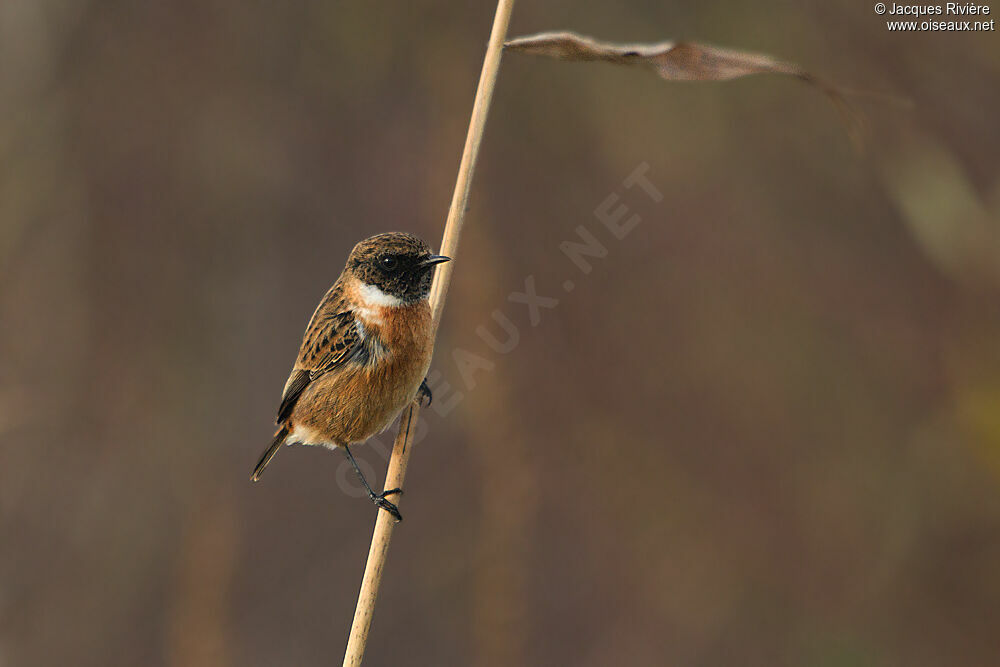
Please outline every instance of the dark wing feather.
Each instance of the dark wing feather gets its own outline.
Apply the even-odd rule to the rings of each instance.
[[[281,424],[289,418],[299,397],[312,380],[350,361],[361,361],[365,355],[365,338],[362,334],[363,330],[343,297],[342,285],[338,282],[328,292],[314,313],[306,330],[296,363],[286,385],[278,412],[277,423]]]
[[[364,346],[363,329],[356,320],[352,310],[344,310],[331,315],[319,318],[307,332],[296,367],[308,371],[311,380],[353,359]]]
[[[304,370],[293,370],[284,390],[277,416],[276,423],[281,424],[289,418],[298,399],[302,392],[310,381],[309,372]]]

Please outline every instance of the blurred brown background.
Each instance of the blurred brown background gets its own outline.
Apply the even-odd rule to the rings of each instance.
[[[617,40],[693,39],[776,54],[854,87],[907,96],[914,108],[858,99],[871,127],[865,155],[854,153],[834,109],[819,92],[778,76],[723,84],[667,84],[644,72],[509,56],[504,61],[437,352],[438,401],[413,459],[368,654],[370,665],[994,665],[1000,646],[1000,133],[1000,43],[995,33],[890,34],[868,2],[651,2],[620,3],[518,3],[511,34],[561,28]],[[0,665],[340,665],[376,511],[345,491],[341,455],[300,448],[284,451],[257,486],[247,476],[270,435],[279,394],[309,315],[359,238],[397,228],[439,241],[493,10],[491,2],[334,3],[328,2],[2,0],[0,18]],[[609,250],[586,275],[558,248],[582,226]],[[560,299],[532,326],[528,307],[508,298],[530,275],[539,294]],[[642,220],[617,241],[594,215],[608,201]],[[476,327],[504,340],[495,310],[519,332],[508,354],[492,350]],[[641,165],[664,199],[659,203],[622,181]],[[382,479],[384,447],[356,449]]]

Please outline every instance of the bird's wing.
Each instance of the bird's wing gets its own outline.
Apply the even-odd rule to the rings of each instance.
[[[339,283],[330,289],[315,311],[306,330],[294,368],[286,383],[276,421],[281,425],[291,414],[297,401],[309,383],[324,374],[351,362],[366,363],[369,357],[369,345],[373,343],[344,298],[342,288]]]

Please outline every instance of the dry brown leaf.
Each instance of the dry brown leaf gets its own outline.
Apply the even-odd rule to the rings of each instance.
[[[821,79],[792,63],[781,61],[764,54],[741,51],[688,42],[667,41],[653,44],[618,44],[599,41],[570,32],[548,32],[509,40],[504,44],[508,50],[572,61],[599,61],[617,64],[638,66],[653,70],[663,79],[673,81],[723,81],[754,74],[773,73],[791,76],[818,87],[830,98],[844,119],[852,140],[859,145],[862,120],[845,98],[845,90]]]

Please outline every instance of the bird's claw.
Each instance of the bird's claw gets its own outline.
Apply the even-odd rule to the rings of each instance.
[[[394,517],[397,522],[402,521],[402,517],[396,505],[386,499],[387,495],[399,494],[403,493],[402,489],[398,488],[384,491],[380,494],[369,493],[370,498],[375,505],[384,510]]]
[[[431,390],[428,385],[426,377],[421,383],[417,393],[417,400],[418,404],[424,407],[429,407],[433,400],[433,395]],[[426,404],[422,403],[425,398],[426,400]]]

